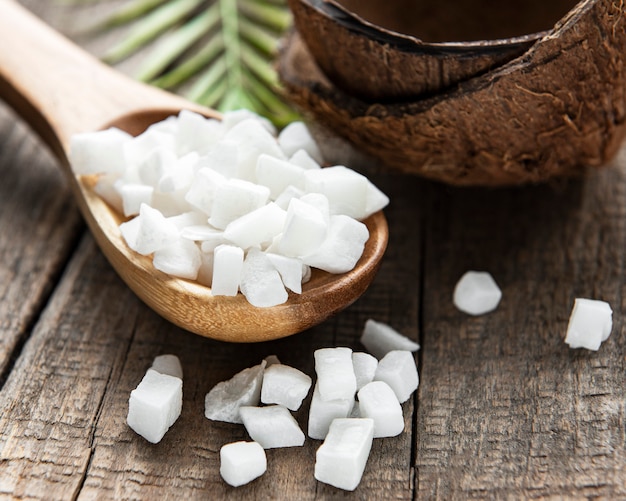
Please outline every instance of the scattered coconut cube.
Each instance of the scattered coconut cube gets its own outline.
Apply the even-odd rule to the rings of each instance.
[[[211,420],[242,424],[242,419],[239,411],[241,406],[257,406],[260,402],[261,389],[266,362],[262,360],[261,364],[245,369],[238,373],[229,380],[221,382],[214,386],[205,397],[205,417]]]
[[[395,350],[388,353],[379,361],[374,378],[375,381],[382,381],[388,384],[392,389],[396,395],[400,403],[405,402],[418,387],[419,383],[419,378],[415,361],[411,352],[400,350]]]
[[[283,303],[287,300],[288,294],[281,279],[280,275],[265,253],[253,247],[249,251],[244,261],[241,273],[241,278],[240,289],[243,294],[251,305],[258,307],[269,307],[278,305]]]
[[[270,405],[272,406],[258,407],[244,406],[240,408],[240,415],[244,425],[248,433],[252,439],[260,444],[264,449],[275,448],[302,446],[305,440],[305,436],[298,424],[287,408],[279,405]]]
[[[131,429],[152,443],[158,443],[180,415],[182,407],[182,382],[180,378],[160,373],[154,370],[149,369],[137,387],[130,394],[127,423]]]
[[[344,490],[353,491],[360,483],[369,455],[373,441],[374,429],[374,421],[365,417],[357,419],[337,419],[333,421],[326,439],[316,452],[315,476],[317,480]]]
[[[352,349],[345,347],[337,347],[335,348],[325,348],[319,349],[314,352],[315,364],[315,368],[318,378],[319,394],[322,400],[326,401],[339,399],[346,400],[353,400],[356,392],[356,378],[354,372],[352,360]]]
[[[223,244],[216,247],[214,253],[212,287],[211,291],[213,295],[235,296],[238,292],[243,268],[244,258],[244,253],[242,249],[232,245]]]
[[[468,271],[459,280],[454,290],[453,299],[454,305],[461,311],[471,315],[481,315],[495,310],[501,300],[502,292],[492,277],[488,272]]]
[[[298,410],[307,395],[312,384],[312,379],[301,371],[292,367],[278,363],[266,368],[264,372],[261,396],[261,402],[265,404],[277,404],[285,407],[292,411]]]
[[[169,375],[181,379],[183,378],[183,373],[182,366],[179,359],[176,355],[170,354],[163,354],[165,355],[160,355],[155,358],[151,367],[151,369],[163,374]]]
[[[378,364],[378,360],[373,356],[367,353],[359,352],[353,352],[352,357],[353,367],[356,380],[356,387],[357,391],[372,381],[373,381]]]
[[[327,400],[323,400],[320,395],[318,383],[315,383],[314,390],[309,410],[307,434],[310,438],[318,440],[323,440],[326,436],[333,420],[339,418],[346,418],[353,409],[355,402],[354,398]]]
[[[223,445],[220,450],[220,474],[225,482],[234,487],[238,487],[248,483],[264,474],[267,468],[267,461],[265,451],[261,445],[256,442],[250,442],[241,441]]]
[[[360,340],[367,351],[379,359],[383,358],[388,352],[395,350],[402,350],[414,352],[420,349],[420,345],[403,335],[385,323],[379,322],[372,319],[368,319],[365,324],[363,332]]]
[[[612,328],[612,309],[608,303],[600,300],[596,300],[580,298],[576,298],[574,304],[569,320],[565,342],[572,348],[585,348],[589,350],[597,351],[602,343],[607,340],[610,335]]]
[[[289,157],[293,155],[299,150],[303,150],[318,163],[322,163],[323,159],[322,155],[318,146],[305,123],[299,121],[295,121],[284,127],[278,136],[278,143],[285,155]]]
[[[404,420],[401,406],[394,392],[387,383],[380,381],[374,381],[364,386],[358,393],[359,411],[361,417],[374,419],[374,438],[390,437],[399,435],[404,429]]]

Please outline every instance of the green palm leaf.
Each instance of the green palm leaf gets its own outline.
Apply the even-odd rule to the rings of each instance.
[[[281,89],[273,63],[281,37],[291,25],[291,16],[286,0],[129,0],[112,12],[96,29],[105,32],[124,25],[127,29],[126,34],[120,42],[110,48],[102,58],[113,66],[141,51],[145,56],[135,75],[140,80],[180,94],[203,105],[223,111],[246,108],[267,117],[280,127],[299,117],[282,97]]]

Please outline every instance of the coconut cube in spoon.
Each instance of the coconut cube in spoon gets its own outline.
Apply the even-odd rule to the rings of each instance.
[[[110,128],[105,130],[96,132],[87,132],[75,134],[71,137],[69,158],[73,171],[78,175],[109,174],[122,175],[126,164],[123,144],[132,139],[131,135],[117,128]]]
[[[248,433],[253,440],[257,442],[265,449],[274,448],[303,446],[305,437],[297,422],[286,407],[278,405],[260,407],[244,406],[240,408],[240,415],[244,425]]]
[[[264,474],[267,468],[267,461],[265,451],[261,445],[256,442],[250,442],[241,441],[223,445],[220,450],[220,474],[226,483],[234,487],[238,487],[248,483]]]
[[[312,379],[301,371],[292,367],[278,363],[267,367],[264,372],[261,396],[261,402],[265,404],[277,404],[285,407],[292,411],[298,410],[309,391],[312,383]]]
[[[370,353],[379,359],[383,358],[388,352],[395,350],[402,350],[414,352],[418,350],[421,346],[397,331],[387,324],[370,319],[368,319],[365,324],[363,332],[360,340],[367,350]]]
[[[255,248],[249,250],[242,267],[240,288],[241,292],[252,305],[258,307],[269,307],[278,305],[283,303],[288,299],[288,294],[281,279],[280,275],[265,253]]]
[[[213,268],[212,287],[211,291],[213,295],[236,296],[238,292],[244,263],[244,253],[241,248],[231,245],[223,244],[217,246],[214,251]]]
[[[286,156],[290,157],[299,150],[303,150],[318,163],[323,163],[323,158],[320,149],[306,124],[300,121],[294,121],[282,129],[277,138],[279,145]]]
[[[202,263],[201,251],[197,244],[190,240],[180,237],[171,244],[155,251],[153,257],[153,265],[157,269],[172,276],[193,280],[197,278],[200,267]]]
[[[612,310],[610,306],[607,302],[596,300],[580,298],[576,298],[574,304],[569,320],[565,342],[572,348],[585,348],[589,350],[597,351],[602,343],[607,340],[610,335],[612,328]]]

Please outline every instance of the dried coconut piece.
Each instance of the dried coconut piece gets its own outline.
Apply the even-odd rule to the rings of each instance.
[[[156,188],[169,166],[175,163],[177,159],[175,152],[166,147],[157,147],[147,155],[147,156],[142,163],[138,165],[137,170],[138,177],[142,184]]]
[[[180,415],[182,407],[182,382],[180,378],[160,373],[149,368],[141,382],[130,394],[127,423],[131,429],[152,443],[158,443]]]
[[[278,363],[266,368],[264,372],[261,396],[261,402],[265,404],[277,404],[285,407],[294,412],[299,409],[312,384],[312,379],[301,371],[292,367]]]
[[[270,203],[251,211],[236,219],[228,224],[223,233],[223,237],[234,244],[244,249],[255,247],[260,247],[264,244],[272,241],[283,230],[287,216],[287,212],[271,201]]]
[[[307,433],[310,438],[318,440],[323,440],[328,433],[329,428],[334,419],[348,417],[355,404],[354,398],[327,400],[323,400],[320,395],[319,388],[319,380],[314,387],[312,398],[309,409],[308,424],[308,428]]]
[[[133,227],[137,231],[133,231],[134,241],[126,240],[129,247],[140,254],[144,255],[148,255],[173,243],[178,239],[178,230],[174,224],[166,219],[159,211],[146,204],[142,204],[140,208],[140,212],[137,218],[137,222],[133,223]],[[122,230],[122,235],[130,234],[130,232]]]
[[[219,186],[226,182],[227,178],[220,173],[206,167],[201,167],[195,174],[193,181],[189,189],[184,196],[185,200],[196,209],[201,211],[208,216],[212,214],[211,213],[216,191]]]
[[[224,112],[222,116],[221,124],[226,131],[231,129],[236,125],[245,120],[254,120],[263,126],[267,131],[269,133],[274,136],[277,132],[275,127],[270,120],[255,113],[247,109],[241,109]]]
[[[151,186],[133,183],[124,183],[123,181],[119,181],[114,184],[121,198],[123,213],[126,217],[138,215],[142,204],[151,206],[154,190]]]
[[[326,239],[328,232],[328,224],[323,215],[316,207],[312,205],[295,198],[290,201],[288,208],[282,236],[278,244],[278,250],[280,254],[290,257],[300,257],[315,252]]]
[[[374,429],[374,424],[373,420],[366,418],[351,419],[337,419],[332,422],[328,435],[316,453],[315,471],[314,475],[317,480],[344,490],[353,491],[359,485],[367,462],[373,441]]]
[[[213,226],[220,229],[224,229],[234,220],[248,213],[265,205],[269,200],[269,188],[240,179],[230,179],[225,182],[218,185],[215,190],[210,212],[209,223]]]
[[[119,175],[123,173],[125,166],[123,147],[124,143],[132,139],[131,135],[117,128],[110,128],[102,131],[79,133],[73,135],[70,140],[70,148],[69,159],[74,173],[78,175],[109,174]]]
[[[388,352],[395,350],[402,350],[414,352],[420,349],[419,345],[407,337],[397,331],[387,324],[370,319],[368,319],[365,324],[363,332],[360,341],[367,350],[370,353],[379,359],[383,358]]]
[[[289,185],[294,186],[300,189],[304,189],[304,173],[305,169],[288,161],[282,160],[266,154],[261,154],[258,158],[256,166],[256,181],[260,184],[266,186],[270,189],[270,199],[275,200]]]
[[[266,252],[267,257],[279,274],[285,287],[297,294],[301,294],[302,290],[302,284],[305,273],[301,260],[269,252]]]
[[[296,153],[299,150],[303,150],[318,163],[323,163],[323,157],[321,152],[307,125],[303,122],[299,121],[295,121],[285,126],[279,134],[277,139],[280,146],[285,155],[289,157]]]
[[[192,241],[182,238],[178,238],[175,242],[154,252],[153,259],[153,264],[155,268],[170,275],[191,280],[196,280],[202,261],[200,249],[197,244]]]
[[[171,150],[175,150],[175,138],[171,133],[158,129],[154,124],[141,134],[130,139],[123,144],[123,152],[126,166],[132,168],[136,168],[143,163],[146,159],[154,150],[164,147]]]
[[[396,395],[400,403],[407,401],[411,395],[419,386],[419,378],[415,361],[411,352],[400,350],[395,350],[388,353],[379,361],[374,378],[375,381],[382,381],[388,384],[392,389]]]
[[[303,149],[299,149],[290,157],[289,161],[293,164],[297,165],[306,169],[318,169],[322,167],[315,159],[311,157],[307,151]]]
[[[608,302],[596,300],[580,298],[576,298],[574,304],[569,320],[565,342],[572,348],[585,348],[589,350],[597,351],[602,343],[607,340],[610,335],[612,328],[612,310]]]
[[[250,442],[240,441],[223,445],[220,450],[220,474],[225,482],[234,487],[238,487],[248,483],[264,474],[267,468],[267,461],[265,451],[258,442]]]
[[[366,215],[368,184],[366,177],[344,166],[334,166],[317,170],[315,169],[305,170],[304,176],[306,193],[321,193],[329,199],[331,214],[343,214],[358,219],[364,219]]]
[[[360,416],[364,418],[371,418],[374,422],[374,438],[390,437],[399,435],[404,429],[404,420],[401,406],[394,392],[387,383],[380,381],[374,381],[364,386],[358,393],[359,411]]]
[[[352,358],[352,349],[345,347],[336,347],[334,348],[325,348],[319,349],[314,352],[315,368],[318,378],[317,383],[319,387],[319,394],[322,400],[329,400],[344,399],[353,400],[356,390],[356,380],[353,367]]]
[[[244,261],[244,250],[233,245],[223,244],[217,246],[214,251],[212,285],[212,295],[236,296],[238,292],[240,284]]]
[[[453,296],[453,301],[456,307],[463,312],[472,315],[481,315],[495,310],[501,300],[502,292],[492,277],[488,272],[472,271],[467,271],[460,279],[456,285]]]
[[[229,380],[221,382],[214,386],[205,397],[205,417],[211,420],[242,424],[242,420],[239,411],[241,406],[259,406],[260,400],[261,388],[266,361],[262,361],[261,364],[245,369],[238,373]]]
[[[224,132],[222,125],[218,120],[204,117],[204,116],[189,110],[182,110],[178,115],[175,128],[172,132],[174,136],[175,149],[178,155],[182,156],[190,152],[195,152],[200,154],[204,154],[223,136]]]
[[[172,354],[165,354],[155,357],[151,369],[156,371],[162,374],[166,374],[175,377],[177,377],[182,380],[183,378],[183,373],[182,366],[179,359],[176,355]]]
[[[284,191],[275,199],[275,203],[280,207],[287,210],[292,199],[299,198],[305,194],[304,191],[292,185],[286,187]]]
[[[353,352],[352,355],[353,368],[355,374],[357,391],[367,384],[373,381],[378,364],[378,360],[373,356],[367,353],[359,352]]]
[[[305,436],[298,424],[287,408],[279,405],[272,405],[263,407],[242,406],[240,409],[240,415],[244,425],[248,433],[252,439],[260,444],[264,449],[302,446],[305,440]]]
[[[252,248],[248,252],[243,264],[240,286],[241,293],[245,296],[249,303],[257,307],[269,307],[278,305],[287,301],[288,295],[279,273],[268,258],[266,254],[256,248]]]

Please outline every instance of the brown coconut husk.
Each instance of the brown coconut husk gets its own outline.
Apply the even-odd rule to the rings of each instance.
[[[487,73],[460,83],[453,88],[426,98],[398,103],[371,103],[354,97],[332,85],[319,69],[296,32],[292,35],[283,50],[279,62],[279,74],[289,97],[325,125],[351,141],[360,149],[380,159],[391,167],[457,185],[509,185],[540,181],[577,172],[586,167],[598,167],[605,164],[615,155],[626,133],[626,71],[623,64],[626,53],[626,10],[623,0],[582,0],[543,37],[519,57]]]

